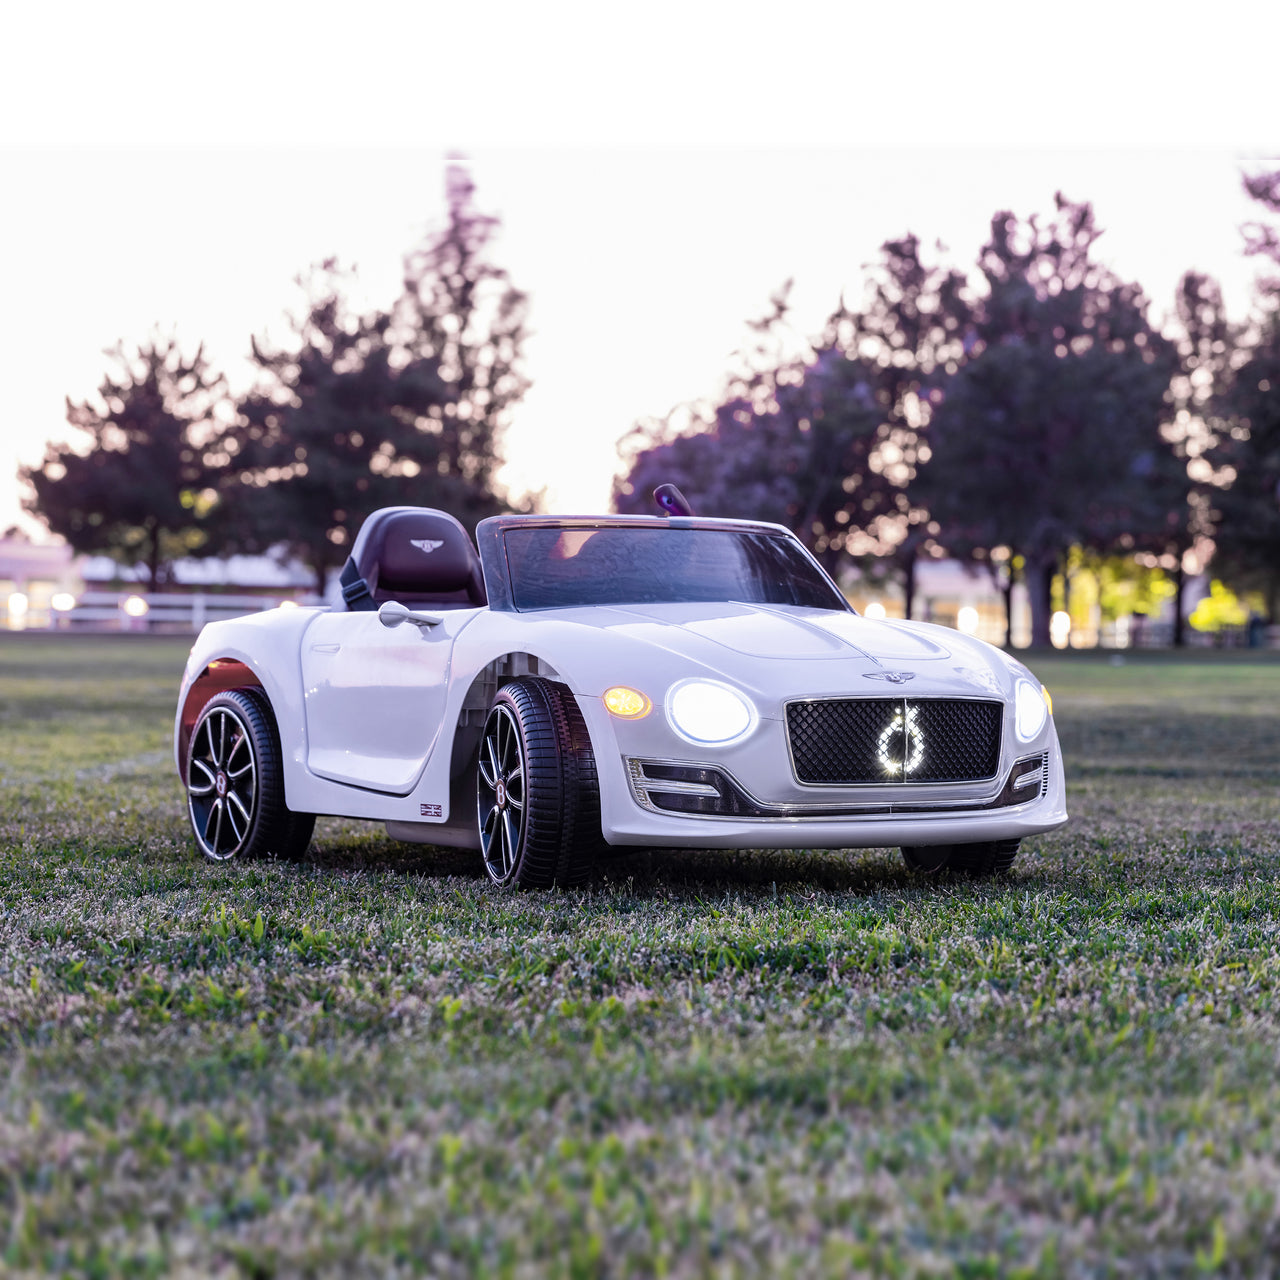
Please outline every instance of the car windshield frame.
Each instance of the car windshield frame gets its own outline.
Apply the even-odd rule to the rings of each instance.
[[[477,540],[484,565],[491,609],[530,613],[572,608],[615,607],[663,604],[734,603],[772,607],[800,607],[852,613],[850,605],[818,562],[788,529],[754,522],[634,517],[553,519],[515,516],[486,519],[477,529]]]

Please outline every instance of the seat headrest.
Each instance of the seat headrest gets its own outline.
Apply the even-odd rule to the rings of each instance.
[[[382,591],[398,591],[415,594],[466,590],[472,575],[476,559],[465,530],[451,517],[427,511],[400,511],[385,517],[366,550],[369,559],[377,564],[377,586]]]

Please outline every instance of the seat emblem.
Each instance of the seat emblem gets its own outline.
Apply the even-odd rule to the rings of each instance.
[[[423,539],[421,540],[410,540],[410,545],[419,549],[425,553],[430,554],[444,545],[444,540],[435,540]]]
[[[915,673],[895,671],[862,672],[864,678],[884,680],[893,684],[903,684],[913,679]]]

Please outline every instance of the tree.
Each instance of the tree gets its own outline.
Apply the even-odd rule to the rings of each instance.
[[[1216,550],[1213,562],[1215,574],[1237,590],[1256,590],[1262,592],[1269,622],[1280,621],[1280,310],[1272,310],[1265,320],[1244,364],[1233,374],[1223,396],[1229,414],[1213,446],[1206,451],[1205,459],[1228,486],[1212,492],[1212,522]]]
[[[354,316],[343,298],[342,274],[331,259],[300,283],[309,293],[306,313],[294,322],[295,343],[282,349],[253,338],[252,355],[263,376],[258,388],[241,399],[238,420],[206,455],[208,464],[225,468],[221,527],[226,548],[259,554],[276,548],[298,557],[314,572],[317,593],[324,594],[327,572],[345,562],[361,520],[378,507],[400,504],[435,505],[472,520],[500,509],[484,486],[468,482],[455,473],[436,423],[449,394],[434,359],[406,357],[392,342],[392,317],[385,311]]]
[[[713,421],[692,432],[640,427],[641,446],[635,451],[628,474],[615,483],[614,505],[621,512],[651,512],[651,491],[661,482],[672,481],[683,491],[699,514],[758,519],[789,525],[831,572],[843,556],[886,551],[884,522],[896,520],[895,488],[869,464],[879,442],[881,420],[868,369],[829,349],[801,368],[798,381],[776,381],[768,401],[754,405],[747,390],[715,407]]]
[[[979,261],[987,292],[975,311],[967,359],[948,380],[929,432],[930,458],[912,492],[941,525],[947,546],[1004,550],[1023,559],[1032,612],[1032,644],[1049,644],[1050,582],[1068,548],[1075,545],[1102,552],[1122,546],[1125,538],[1162,526],[1178,503],[1177,468],[1167,463],[1168,445],[1160,433],[1174,361],[1171,345],[1146,322],[1146,299],[1137,285],[1122,282],[1092,258],[1098,232],[1090,205],[1072,203],[1058,196],[1056,216],[1045,226],[1034,216],[1023,225],[1010,213],[997,214]]]
[[[511,283],[508,272],[490,261],[492,243],[501,225],[497,217],[476,210],[473,183],[464,165],[452,164],[446,170],[447,223],[406,257],[403,295],[396,310],[397,342],[416,360],[434,362],[448,393],[427,412],[425,428],[437,437],[439,475],[460,480],[474,489],[493,491],[494,474],[501,464],[501,441],[513,409],[531,385],[523,370],[523,348],[527,333],[528,297]]]
[[[201,346],[191,358],[183,355],[175,339],[156,336],[128,354],[122,342],[107,352],[118,368],[104,377],[96,400],[67,404],[68,423],[89,435],[89,448],[83,451],[72,445],[49,445],[40,466],[22,469],[20,475],[35,491],[25,505],[80,553],[106,553],[124,566],[145,565],[152,592],[166,585],[174,558],[210,554],[215,548],[209,538],[213,477],[202,457],[202,445],[215,431],[214,412],[225,393],[223,378],[209,368]]]
[[[238,424],[224,435],[212,460],[230,469],[223,523],[227,546],[246,551],[286,550],[310,566],[323,593],[328,571],[344,563],[361,521],[378,506],[402,504],[439,506],[467,524],[511,508],[496,486],[502,439],[511,411],[530,385],[522,372],[527,300],[488,257],[500,221],[475,209],[473,185],[463,166],[451,165],[446,172],[447,222],[406,257],[403,295],[390,310],[355,316],[345,302],[342,274],[330,259],[301,282],[309,292],[306,313],[294,322],[294,343],[278,348],[255,338],[252,354],[262,373],[260,385],[241,402]]]
[[[1280,279],[1264,278],[1260,283],[1259,309],[1253,323],[1251,341],[1239,344],[1233,364],[1220,373],[1221,393],[1216,402],[1218,412],[1213,443],[1203,453],[1208,475],[1213,479],[1211,520],[1216,548],[1213,571],[1237,590],[1258,590],[1263,594],[1269,622],[1280,622]],[[1260,172],[1244,178],[1245,190],[1272,213],[1280,214],[1280,170]],[[1272,225],[1257,222],[1245,228],[1248,253],[1264,255],[1280,266],[1280,236]]]
[[[961,352],[959,337],[966,313],[960,273],[923,264],[915,236],[884,244],[883,261],[872,278],[865,307],[855,312],[841,302],[815,343],[805,343],[787,330],[789,282],[770,299],[770,312],[747,325],[752,335],[716,406],[690,406],[664,420],[639,424],[630,438],[632,458],[629,473],[615,485],[614,503],[620,511],[649,510],[649,490],[665,479],[678,484],[700,513],[746,516],[788,524],[833,574],[843,562],[893,559],[906,577],[909,608],[916,554],[930,532],[927,513],[912,502],[905,488],[914,476],[929,411],[928,381]]]
[[[1262,171],[1244,177],[1243,182],[1247,194],[1274,214],[1280,214],[1280,169]],[[1252,255],[1263,255],[1280,266],[1280,234],[1274,226],[1265,222],[1254,222],[1243,228],[1246,239],[1246,253]],[[1280,282],[1271,279],[1262,281],[1264,292],[1274,294],[1280,291]]]
[[[1220,483],[1224,473],[1216,472],[1205,456],[1216,436],[1222,384],[1237,349],[1238,328],[1228,320],[1218,284],[1208,276],[1190,270],[1180,280],[1177,292],[1177,312],[1180,332],[1176,345],[1179,366],[1171,384],[1172,413],[1161,428],[1169,450],[1158,455],[1163,468],[1175,468],[1165,486],[1171,493],[1182,490],[1171,502],[1163,528],[1150,528],[1137,534],[1131,549],[1153,553],[1172,574],[1174,586],[1174,646],[1184,644],[1185,624],[1183,601],[1186,561],[1196,562],[1195,549],[1209,550],[1212,531],[1211,493],[1214,482]]]
[[[973,306],[964,274],[956,269],[924,262],[918,237],[909,233],[881,245],[881,261],[871,269],[866,296],[859,310],[850,310],[843,302],[828,319],[822,341],[866,362],[871,371],[874,394],[882,415],[881,440],[869,463],[897,490],[893,499],[898,517],[884,528],[892,558],[902,576],[906,617],[912,617],[916,564],[921,552],[941,554],[936,538],[941,529],[913,492],[918,468],[929,459],[928,427],[944,381],[965,359],[965,339],[971,325]]]

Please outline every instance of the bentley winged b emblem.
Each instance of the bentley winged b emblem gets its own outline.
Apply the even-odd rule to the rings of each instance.
[[[913,679],[915,673],[896,671],[876,671],[862,673],[865,678],[883,680],[893,684],[903,684]]]
[[[421,540],[410,540],[410,545],[415,547],[428,554],[432,553],[444,545],[444,540],[437,540],[423,539]]]

